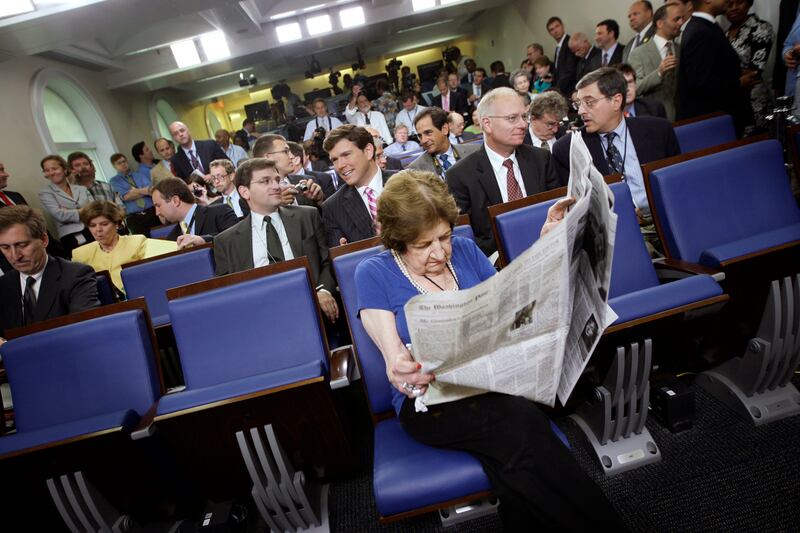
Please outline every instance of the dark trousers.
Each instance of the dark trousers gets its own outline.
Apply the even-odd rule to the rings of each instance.
[[[161,225],[161,221],[155,213],[155,207],[150,207],[138,212],[132,213],[126,216],[126,224],[131,234],[141,234],[149,237],[151,228]]]
[[[79,246],[77,236],[82,234],[85,239],[85,243],[93,242],[94,238],[91,233],[86,227],[82,231],[66,235],[60,238],[59,240],[67,259],[71,259],[73,250]]]
[[[405,399],[399,418],[404,428],[413,438],[427,445],[461,450],[471,453],[480,461],[500,502],[500,515],[505,531],[623,531],[627,529],[603,493],[574,460],[568,450],[553,432],[549,420],[534,403],[523,398],[495,393],[486,394],[430,407],[428,413],[416,413],[413,400]]]

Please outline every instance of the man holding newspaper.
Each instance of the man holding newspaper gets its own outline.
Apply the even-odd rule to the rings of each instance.
[[[424,444],[468,451],[480,461],[500,501],[500,516],[507,531],[528,531],[537,525],[547,530],[626,529],[598,487],[584,473],[552,431],[548,419],[531,400],[553,405],[557,393],[565,402],[602,331],[616,318],[606,304],[615,223],[610,192],[591,165],[591,157],[577,135],[570,195],[551,207],[541,234],[543,238],[498,275],[473,241],[451,236],[458,210],[442,181],[429,173],[404,170],[387,183],[378,203],[378,220],[385,251],[364,261],[356,271],[360,315],[365,328],[386,359],[388,381],[393,385],[393,404],[406,432]],[[591,213],[595,232],[601,231],[607,242],[602,260],[582,242]]]

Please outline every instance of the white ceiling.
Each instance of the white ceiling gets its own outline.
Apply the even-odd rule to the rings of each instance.
[[[255,74],[261,88],[280,80],[302,76],[313,53],[326,71],[328,66],[346,66],[356,61],[356,47],[360,47],[366,61],[433,46],[440,46],[473,32],[484,10],[503,4],[508,0],[463,0],[443,6],[417,13],[413,13],[412,0],[60,0],[55,3],[41,4],[35,12],[0,19],[0,56],[22,56],[38,54],[102,72],[106,75],[109,89],[151,91],[171,87],[185,92],[188,99],[205,99],[239,90],[237,72],[247,68],[246,75]],[[221,61],[178,69],[168,44],[216,30],[225,33],[232,56]],[[303,27],[306,14],[330,14],[334,29],[329,33],[288,44],[279,44],[275,30],[275,25],[298,20]],[[339,23],[338,10],[359,5],[365,10],[366,25],[343,30]],[[294,10],[296,15],[274,20],[270,18]]]

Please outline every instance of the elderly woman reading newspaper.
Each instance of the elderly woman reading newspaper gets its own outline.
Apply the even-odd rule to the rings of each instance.
[[[592,529],[618,531],[626,529],[600,489],[587,477],[551,429],[548,419],[533,402],[522,397],[486,392],[456,401],[429,406],[427,412],[416,412],[414,398],[424,392],[436,376],[421,373],[421,365],[415,361],[406,346],[410,341],[403,305],[416,294],[467,289],[494,275],[495,270],[481,251],[471,240],[451,236],[458,210],[444,183],[431,172],[403,171],[389,180],[379,198],[377,219],[385,251],[362,262],[356,270],[360,316],[365,328],[382,353],[386,363],[387,378],[393,386],[393,405],[404,428],[413,438],[427,445],[463,450],[473,454],[481,463],[500,501],[500,515],[506,531],[559,530],[575,531]],[[566,197],[550,208],[542,235],[561,222],[573,200]]]

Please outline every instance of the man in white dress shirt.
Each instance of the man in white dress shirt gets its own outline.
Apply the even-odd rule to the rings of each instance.
[[[315,118],[307,123],[305,133],[303,139],[305,141],[313,138],[315,131],[319,128],[325,129],[326,134],[338,127],[342,125],[341,121],[335,117],[329,115],[326,101],[322,98],[318,98],[313,101],[312,105],[315,113]]]
[[[530,139],[530,145],[546,150],[552,153],[552,149],[559,135],[561,120],[568,114],[568,105],[565,99],[558,92],[551,91],[542,94],[533,99],[528,110],[530,122],[526,142]]]
[[[345,110],[345,114],[349,123],[359,126],[371,126],[379,131],[385,143],[390,144],[394,141],[389,129],[387,123],[383,114],[377,111],[371,110],[371,103],[367,95],[363,93],[360,85],[354,85],[351,98]]]
[[[408,128],[409,135],[416,135],[417,133],[414,124],[416,115],[425,109],[425,107],[418,104],[416,94],[412,91],[407,91],[402,94],[401,99],[403,109],[399,111],[395,118],[395,126],[404,125]]]

